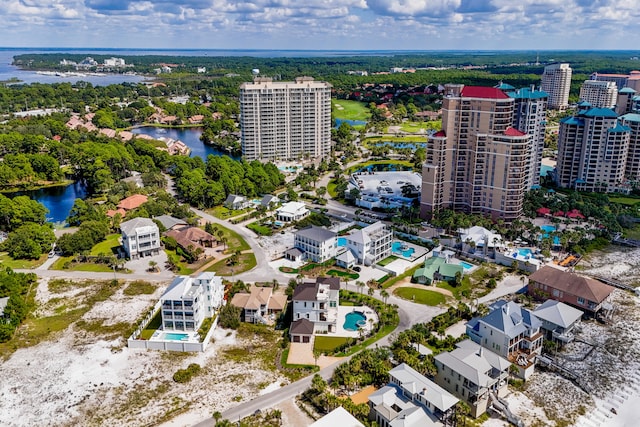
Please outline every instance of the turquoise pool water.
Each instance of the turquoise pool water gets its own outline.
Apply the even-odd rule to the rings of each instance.
[[[180,341],[184,341],[188,340],[188,334],[182,333],[175,333],[165,332],[161,337],[162,340]]]
[[[403,243],[398,241],[392,243],[392,252],[401,255],[406,258],[410,258],[414,254],[415,250],[414,248],[409,248],[404,250],[402,249]]]
[[[473,268],[474,266],[475,265],[462,261],[461,260],[459,264],[466,270],[469,270]]]
[[[519,249],[518,250],[518,254],[523,257],[530,257],[532,256],[532,252],[531,249],[527,248],[521,248]]]
[[[354,311],[346,314],[345,318],[345,322],[343,326],[344,329],[350,331],[357,331],[359,327],[366,326],[366,316],[360,312]]]
[[[337,245],[338,247],[342,247],[346,246],[347,242],[347,239],[343,237],[338,237],[337,240]]]
[[[548,172],[553,172],[555,168],[556,167],[546,165],[542,165],[540,171],[540,176],[545,177],[546,177]]]
[[[541,226],[541,228],[545,233],[543,234],[543,238],[547,238],[549,237],[549,233],[556,231],[556,227],[552,225],[545,225]],[[554,236],[553,239],[553,243],[556,247],[560,245],[560,240],[559,236]]]

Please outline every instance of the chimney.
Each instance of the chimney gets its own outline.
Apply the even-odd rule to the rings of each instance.
[[[509,314],[509,305],[510,304],[506,303],[502,306],[503,313],[507,315]]]
[[[478,350],[478,353],[477,353],[479,357],[483,357],[483,348],[481,345]]]

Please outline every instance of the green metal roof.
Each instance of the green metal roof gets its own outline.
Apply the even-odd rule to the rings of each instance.
[[[539,90],[533,90],[533,92],[530,88],[526,87],[514,91],[510,91],[506,94],[510,97],[516,99],[538,99],[547,98],[550,96],[546,92]]]
[[[629,132],[631,129],[627,126],[625,126],[619,123],[617,123],[614,127],[607,130],[607,132],[612,133],[616,133]]]
[[[618,117],[614,110],[607,108],[592,108],[582,114],[587,117],[609,117],[616,118]]]
[[[634,89],[627,87],[620,89],[619,93],[623,94],[628,93],[636,93],[636,91]]]
[[[564,124],[582,126],[584,126],[584,120],[580,118],[571,116],[572,117],[567,117],[561,120],[560,122]]]
[[[629,113],[622,116],[620,117],[626,122],[640,122],[640,114],[634,113]]]

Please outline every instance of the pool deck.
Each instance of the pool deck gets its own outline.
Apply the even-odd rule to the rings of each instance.
[[[371,325],[368,319],[373,319],[373,323],[377,323],[378,319],[377,314],[371,308],[363,306],[338,306],[338,315],[336,325],[336,332],[328,334],[330,336],[350,337],[355,338],[359,337],[359,332],[346,330],[344,328],[345,319],[347,314],[356,311],[363,313],[367,320],[366,324],[364,327],[365,331],[369,332]]]

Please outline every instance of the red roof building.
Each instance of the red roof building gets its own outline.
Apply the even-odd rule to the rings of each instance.
[[[545,207],[541,207],[537,209],[536,212],[539,216],[543,216],[548,215],[551,213],[550,209]]]
[[[504,134],[507,136],[524,136],[527,134],[521,131],[517,129],[512,127],[508,127],[505,131]]]
[[[572,209],[572,210],[566,213],[566,217],[569,218],[573,219],[576,218],[581,219],[585,219],[585,217],[580,211],[576,209]]]
[[[117,208],[127,211],[135,209],[139,207],[146,202],[147,202],[148,198],[146,195],[136,194],[122,200],[117,206]]]
[[[558,217],[562,217],[566,214],[562,211],[560,210],[553,213],[553,216]]]
[[[510,99],[502,90],[495,88],[491,87],[471,86],[464,86],[461,93],[463,97],[475,98],[492,99]]]

